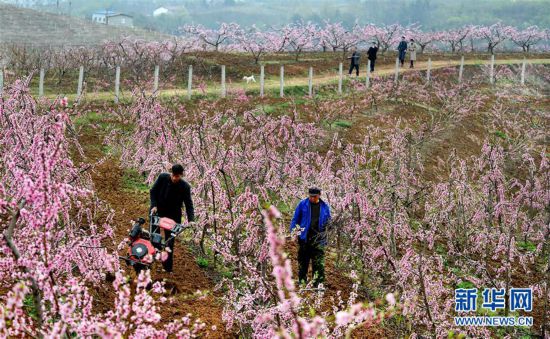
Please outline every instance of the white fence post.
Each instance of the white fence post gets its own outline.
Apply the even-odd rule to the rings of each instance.
[[[188,99],[191,99],[192,91],[192,82],[193,66],[191,65],[189,65],[188,73],[187,90],[187,95]]]
[[[399,67],[399,58],[396,58],[395,69],[394,82],[397,82],[398,81]]]
[[[490,83],[493,84],[494,84],[494,67],[495,57],[493,53],[491,56],[490,73]]]
[[[225,80],[226,74],[225,65],[222,65],[221,68],[221,97],[224,98],[226,97],[226,91]]]
[[[80,66],[79,70],[79,74],[77,92],[77,96],[81,96],[83,87],[84,71],[84,67],[82,66]]]
[[[366,78],[366,88],[369,88],[370,84],[371,68],[371,60],[369,59],[367,63]]]
[[[154,69],[154,79],[153,92],[157,92],[159,83],[159,65],[156,65]]]
[[[313,67],[309,67],[308,85],[308,91],[309,97],[313,97]]]
[[[0,95],[4,94],[3,93],[4,78],[4,74],[3,69],[0,69]]]
[[[343,64],[341,63],[339,63],[339,70],[338,87],[338,94],[342,94],[342,90],[343,74]]]
[[[431,80],[431,67],[432,63],[431,62],[431,58],[428,59],[428,60],[427,77],[427,79],[426,77],[428,84]]]
[[[521,76],[521,85],[525,85],[525,79],[526,63],[526,58],[524,57],[522,65]]]
[[[260,97],[264,97],[264,89],[265,73],[265,69],[264,65],[261,65],[260,74]]]
[[[281,98],[284,97],[284,65],[281,65],[280,72],[280,96]]]
[[[39,97],[42,97],[44,94],[44,85],[45,71],[44,69],[40,69],[39,82],[39,89],[38,93]]]
[[[118,66],[116,67],[115,86],[115,103],[119,103],[119,98],[120,80],[120,66]]]
[[[464,61],[464,55],[463,57],[462,55],[461,60],[459,71],[459,77],[458,82],[461,83],[463,78]]]

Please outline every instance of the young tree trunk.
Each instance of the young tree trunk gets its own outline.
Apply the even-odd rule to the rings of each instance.
[[[426,309],[426,312],[430,321],[433,338],[436,338],[436,328],[430,308],[428,300],[427,295],[425,284],[423,271],[422,252],[423,249],[420,250],[418,268],[419,270],[420,288],[423,300],[424,305]]]
[[[543,315],[541,332],[543,338],[547,338],[546,333],[550,332],[548,314],[550,305],[549,307],[550,283],[550,228],[546,229],[544,244],[543,245],[542,257],[546,262],[547,268],[545,274],[544,304],[543,311]],[[546,207],[547,212],[546,225],[550,224],[550,205]]]
[[[10,222],[4,234],[4,238],[16,261],[20,260],[20,253],[17,247],[13,241],[13,233],[18,220],[20,216],[20,211],[23,207],[26,201],[21,201],[16,209],[12,213]],[[42,296],[41,291],[36,280],[31,277],[31,287],[33,299],[33,303],[37,316],[37,329],[41,328],[43,323],[42,300]],[[31,273],[29,267],[23,267],[24,272],[30,275]]]

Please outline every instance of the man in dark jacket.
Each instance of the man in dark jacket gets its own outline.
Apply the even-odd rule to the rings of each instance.
[[[318,286],[319,284],[324,282],[325,277],[324,272],[324,248],[326,244],[326,230],[327,224],[331,218],[329,205],[320,199],[321,190],[315,187],[309,189],[309,197],[301,201],[297,206],[291,224],[290,229],[291,233],[298,224],[301,230],[298,239],[299,248],[298,252],[299,274],[299,283],[306,283],[308,274],[309,262],[312,261],[312,271],[314,286]]]
[[[377,57],[378,47],[377,43],[376,42],[372,42],[372,46],[369,49],[367,53],[368,54],[368,58],[370,61],[370,71],[373,72],[375,68],[375,62]]]
[[[360,57],[360,53],[358,52],[357,51],[355,47],[352,50],[353,53],[351,57],[349,57],[347,58],[352,60],[351,61],[349,72],[349,75],[351,75],[353,71],[354,67],[356,70],[356,76],[359,76],[359,71]]]
[[[405,56],[408,46],[404,36],[402,36],[402,39],[397,48],[399,56],[399,60],[401,64],[401,66],[403,66],[405,58]]]
[[[188,222],[194,222],[194,209],[191,194],[191,187],[187,182],[182,179],[183,173],[183,167],[179,164],[172,165],[171,173],[164,173],[160,174],[150,191],[150,195],[151,213],[157,213],[159,217],[166,217],[171,219],[178,223],[182,223],[182,206],[185,205]],[[171,273],[173,265],[173,258],[174,240],[173,238],[166,243],[171,250],[167,259],[163,264],[164,270]],[[169,239],[172,235],[171,231],[165,229],[165,239]]]

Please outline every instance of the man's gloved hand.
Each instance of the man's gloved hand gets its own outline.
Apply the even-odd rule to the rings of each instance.
[[[156,214],[157,212],[157,207],[153,207],[151,210],[151,214]]]

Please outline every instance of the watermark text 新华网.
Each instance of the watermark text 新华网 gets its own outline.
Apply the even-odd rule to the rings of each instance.
[[[455,326],[493,326],[497,327],[506,326],[524,326],[529,327],[533,325],[533,318],[529,316],[496,316],[458,316],[454,318]],[[508,295],[509,311],[520,311],[531,312],[533,307],[532,292],[532,288],[510,288]],[[462,313],[473,312],[477,311],[478,301],[478,288],[462,288],[455,290],[455,311]],[[482,293],[483,301],[480,307],[494,312],[500,309],[504,309],[506,304],[506,290],[503,288],[499,289],[495,288],[485,288]]]

